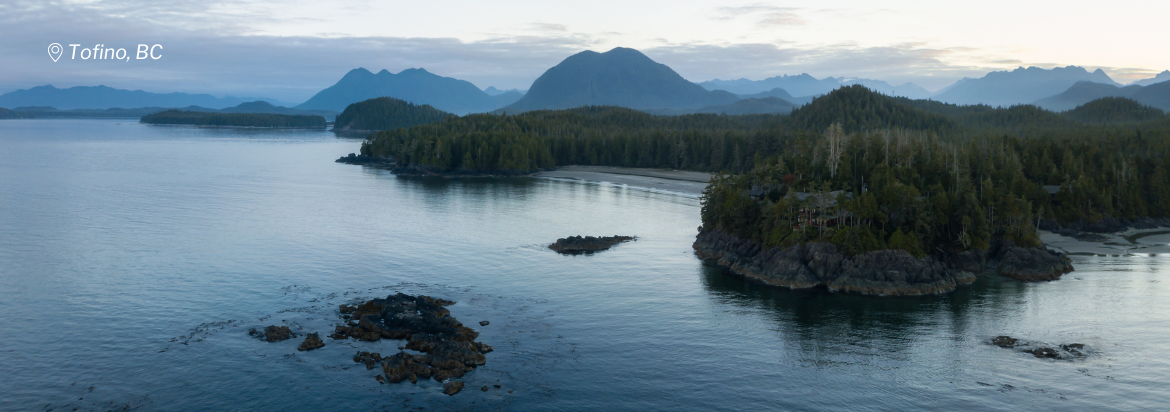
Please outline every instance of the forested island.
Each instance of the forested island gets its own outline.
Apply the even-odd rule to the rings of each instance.
[[[294,115],[263,113],[222,113],[169,110],[142,116],[140,122],[146,124],[160,124],[183,125],[245,127],[270,128],[299,128],[324,129],[327,125],[324,117],[313,115]]]
[[[1105,221],[1116,227],[1170,215],[1170,120],[1163,111],[1122,98],[1103,98],[1060,114],[1029,106],[961,106],[886,96],[852,85],[819,98],[787,115],[709,115],[655,116],[633,110],[611,107],[592,107],[555,111],[534,111],[516,115],[473,115],[449,118],[435,124],[379,132],[361,145],[363,157],[393,160],[399,173],[520,175],[562,165],[589,165],[668,168],[718,172],[702,197],[702,229],[694,248],[701,256],[721,261],[741,274],[763,282],[792,287],[819,286],[875,294],[917,294],[945,292],[974,279],[974,274],[993,271],[1022,280],[1052,280],[1072,269],[1067,258],[1042,249],[1037,228],[1086,227]]]
[[[373,131],[404,128],[441,121],[454,115],[434,108],[429,105],[418,105],[398,99],[387,97],[380,97],[348,105],[344,111],[336,117],[334,130],[341,131]]]
[[[10,110],[5,108],[0,108],[0,119],[14,119],[31,118],[36,117],[30,113],[26,112]]]

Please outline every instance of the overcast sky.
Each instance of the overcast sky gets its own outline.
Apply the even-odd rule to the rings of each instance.
[[[913,1],[808,1],[754,2],[597,0],[589,1],[352,1],[81,0],[57,1],[0,0],[0,93],[49,83],[59,87],[102,84],[120,88],[273,98],[299,103],[356,67],[396,72],[418,66],[437,74],[468,80],[480,87],[526,88],[545,70],[571,54],[584,50],[604,51],[619,46],[636,48],[693,81],[742,78],[759,79],[777,75],[807,73],[820,78],[832,76],[875,78],[896,84],[910,81],[934,91],[961,78],[1022,66],[1102,68],[1122,84],[1151,76],[1170,67],[1166,16],[1170,16],[1170,1]],[[70,59],[70,43],[91,49],[96,43],[133,52],[137,44],[162,44],[161,59],[123,61]],[[65,45],[64,56],[54,63],[46,49],[53,42]]]

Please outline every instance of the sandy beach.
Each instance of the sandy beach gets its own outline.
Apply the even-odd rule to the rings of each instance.
[[[1103,235],[1108,239],[1103,242],[1088,242],[1046,231],[1039,231],[1041,239],[1048,248],[1072,255],[1097,255],[1120,256],[1143,254],[1170,254],[1170,228],[1157,228],[1155,229],[1132,229],[1122,232]]]
[[[710,173],[659,169],[630,168],[595,166],[565,166],[553,171],[540,172],[534,177],[543,178],[600,182],[645,189],[672,192],[695,197],[700,196],[711,177]]]

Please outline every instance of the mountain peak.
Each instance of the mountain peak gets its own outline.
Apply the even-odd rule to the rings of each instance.
[[[564,109],[585,106],[619,106],[643,110],[671,108],[694,108],[732,103],[739,99],[734,95],[724,91],[711,92],[683,78],[668,66],[656,62],[635,49],[619,47],[603,53],[585,51],[572,55],[548,70],[535,81],[525,96],[507,109],[522,111],[546,109]]]

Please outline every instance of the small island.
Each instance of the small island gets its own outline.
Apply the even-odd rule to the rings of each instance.
[[[185,125],[231,127],[280,128],[326,129],[327,124],[325,118],[318,115],[295,115],[264,113],[223,113],[171,110],[145,115],[139,121],[145,124],[168,125]]]
[[[559,253],[566,254],[587,254],[607,250],[620,243],[636,240],[636,237],[630,236],[611,236],[607,237],[581,236],[570,236],[570,237],[558,239],[555,243],[551,244],[549,248]]]
[[[406,128],[438,122],[455,115],[436,109],[429,105],[418,105],[398,99],[387,97],[380,97],[348,105],[344,111],[336,117],[333,130],[340,132],[372,132],[391,129]]]

